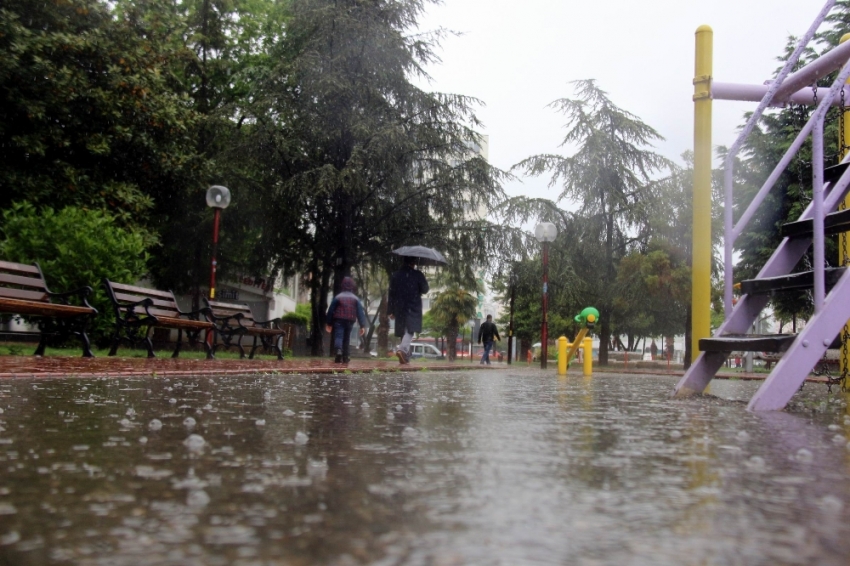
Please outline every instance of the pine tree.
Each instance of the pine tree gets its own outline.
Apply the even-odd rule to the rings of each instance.
[[[607,364],[608,345],[611,333],[617,268],[620,259],[628,253],[648,221],[651,202],[649,186],[653,174],[670,163],[666,159],[649,149],[651,142],[662,139],[656,131],[632,114],[616,106],[593,80],[575,81],[577,98],[556,100],[551,106],[566,115],[568,132],[561,145],[578,147],[573,156],[539,155],[530,157],[515,166],[534,176],[551,173],[549,187],[558,186],[561,190],[556,202],[565,200],[577,203],[582,226],[581,245],[577,249],[586,259],[573,261],[574,268],[596,293],[595,307],[600,310],[600,364]]]

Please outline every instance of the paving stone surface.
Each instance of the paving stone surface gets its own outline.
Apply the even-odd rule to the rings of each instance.
[[[0,379],[37,376],[46,377],[60,377],[80,375],[95,376],[206,375],[225,375],[255,373],[280,373],[291,374],[349,372],[356,373],[379,371],[385,372],[404,371],[447,371],[506,367],[504,363],[485,366],[467,362],[414,362],[403,366],[392,359],[380,360],[354,359],[348,364],[334,364],[332,358],[300,358],[280,360],[272,359],[251,360],[247,359],[217,359],[213,360],[177,358],[98,357],[88,358],[65,356],[0,356]]]

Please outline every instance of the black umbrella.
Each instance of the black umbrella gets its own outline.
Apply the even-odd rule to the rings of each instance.
[[[447,264],[445,257],[439,252],[431,248],[423,246],[404,246],[392,251],[392,253],[397,255],[409,257],[417,257],[422,265],[434,265]]]

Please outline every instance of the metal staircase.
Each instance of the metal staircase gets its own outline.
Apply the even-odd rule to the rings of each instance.
[[[725,311],[728,316],[713,337],[700,340],[700,354],[675,388],[676,396],[702,392],[732,351],[784,352],[783,356],[749,403],[748,410],[782,410],[838,336],[850,317],[850,270],[844,267],[824,268],[824,236],[844,232],[850,229],[850,210],[839,210],[850,185],[848,162],[823,170],[823,125],[826,112],[833,103],[850,97],[850,89],[844,86],[850,74],[850,42],[845,43],[795,73],[789,73],[834,2],[828,2],[775,80],[727,156],[725,175]],[[769,105],[787,101],[802,86],[810,85],[840,67],[840,71],[829,91],[818,103],[814,113],[735,225],[732,215],[732,169],[734,158],[746,137]],[[783,240],[755,279],[741,282],[742,295],[734,307],[732,299],[733,270],[732,252],[735,239],[741,234],[775,183],[809,136],[812,136],[813,200],[797,221],[785,225],[782,230]],[[814,315],[798,335],[755,335],[747,334],[774,292],[811,288],[814,301]],[[792,273],[798,263],[813,245],[814,269],[801,273]]]

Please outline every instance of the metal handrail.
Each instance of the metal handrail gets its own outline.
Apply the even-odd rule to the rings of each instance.
[[[792,54],[769,87],[764,97],[731,147],[726,157],[724,175],[724,252],[724,297],[725,317],[728,321],[733,305],[733,248],[735,240],[785,169],[814,126],[813,120],[818,116],[822,107],[827,108],[832,101],[836,90],[834,85],[830,92],[833,96],[829,97],[827,106],[822,101],[817,110],[804,127],[805,137],[802,131],[766,182],[755,196],[736,226],[733,219],[734,160],[745,141],[777,93],[804,50],[835,3],[835,0],[828,0],[806,33],[800,40]]]

